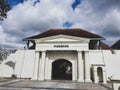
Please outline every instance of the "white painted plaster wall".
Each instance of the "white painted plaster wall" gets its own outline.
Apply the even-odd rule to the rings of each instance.
[[[19,50],[17,51],[13,54],[10,55],[7,59],[8,60],[3,60],[5,61],[1,63],[3,64],[0,64],[0,77],[11,77],[12,74],[17,74],[17,77],[26,78],[31,78],[33,74],[34,65],[35,59],[35,50]],[[106,75],[107,77],[114,76],[120,76],[120,50],[115,50],[115,54],[111,54],[113,53],[109,50],[103,50],[102,52],[98,50],[95,50],[91,51],[90,49],[89,54],[90,65],[91,64],[104,64],[105,62]],[[75,68],[77,68],[77,52],[75,51],[48,51],[47,54],[47,58],[46,56],[47,60],[46,65],[48,71],[45,72],[45,78],[49,80],[50,78],[51,80],[51,64],[54,60],[59,59],[63,59],[61,58],[69,60],[73,63]],[[11,61],[15,63],[15,69],[14,69],[5,63],[9,62],[10,61]],[[76,80],[77,75],[75,75],[74,80]],[[74,69],[74,72],[77,72],[77,69]]]
[[[120,76],[120,68],[119,70],[120,66],[120,50],[114,50],[114,52],[116,53],[112,54],[112,51],[108,50],[101,50],[103,51],[99,50],[90,50],[89,55],[90,53],[90,60],[91,64],[95,64],[100,65],[105,64],[106,76],[108,80],[108,77],[115,76]]]
[[[89,50],[89,56],[90,64],[104,64],[104,59],[102,50]]]
[[[21,77],[24,78],[31,78],[33,74],[34,67],[35,57],[35,51],[33,50],[28,51],[30,50],[26,50],[25,53],[23,64],[22,72],[21,73]]]
[[[51,50],[61,50],[59,51],[64,50],[70,50],[68,51],[73,50],[82,50],[80,51],[84,50],[88,50],[88,43],[81,43],[83,44],[77,43],[67,43],[69,42],[64,43],[58,42],[60,43],[41,43],[36,45],[36,50],[38,51]],[[53,46],[56,45],[67,45],[70,47],[58,48]]]
[[[114,50],[115,54],[112,54],[111,51],[107,50],[105,50],[103,51],[104,55],[104,59],[106,67],[106,69],[107,77],[116,76],[120,76],[120,50]]]
[[[70,61],[72,64],[73,70],[72,68],[73,74],[73,80],[77,80],[77,52],[73,51],[75,52],[71,51],[72,52],[66,51],[48,51],[47,54],[46,62],[46,66],[45,79],[50,80],[48,79],[52,79],[51,76],[52,78],[51,74],[52,70],[52,63],[56,60],[60,59],[64,59]]]
[[[14,57],[15,59],[15,53],[13,53],[9,55],[7,59],[3,61],[0,65],[0,77],[11,77],[12,74],[14,70],[15,60]],[[10,65],[12,64],[13,66]],[[13,64],[14,64],[14,65],[13,65]]]
[[[4,63],[3,61],[1,65],[0,63],[0,77],[11,77],[12,73],[13,74],[17,75],[17,77],[27,78],[32,77],[34,65],[35,55],[35,51],[33,50],[18,50],[13,54],[11,54],[5,61],[4,59]],[[5,64],[8,62],[12,62],[16,65],[15,66],[13,69],[10,65]]]
[[[11,77],[12,73],[13,73],[13,69],[7,65],[3,64],[1,64],[0,67],[0,77]]]

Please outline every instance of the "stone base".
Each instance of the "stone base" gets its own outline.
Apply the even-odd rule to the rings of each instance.
[[[86,79],[85,82],[93,82],[89,79]]]
[[[79,82],[86,82],[83,80],[79,80],[81,79],[77,80]]]
[[[38,78],[34,77],[32,77],[31,80],[38,80]]]
[[[37,78],[39,79],[37,80],[44,81],[44,78]]]

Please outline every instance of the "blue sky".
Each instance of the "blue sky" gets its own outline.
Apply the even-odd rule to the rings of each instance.
[[[23,3],[25,1],[23,0],[8,0],[9,3],[11,8],[15,6],[20,3]],[[74,1],[71,5],[71,6],[73,9],[74,11],[75,9],[78,5],[79,5],[81,1],[79,0],[74,0]],[[66,21],[63,23],[63,27],[69,28],[72,27],[72,23],[68,21]],[[41,1],[39,0],[37,0],[33,3],[35,4]]]
[[[23,1],[25,0],[8,0],[9,3],[11,7],[13,7],[18,4],[21,3],[25,2]],[[74,10],[76,8],[79,3],[80,5],[80,0],[74,0],[74,4],[73,2],[72,7]],[[36,0],[36,2],[40,1],[41,0]]]
[[[19,3],[23,3],[24,0],[8,0],[9,3],[11,8],[18,4]]]
[[[24,47],[24,42],[21,40],[24,38],[43,32],[50,29],[59,28],[81,28],[93,33],[95,33],[102,36],[103,37],[107,39],[103,42],[105,42],[110,45],[114,44],[116,41],[120,39],[120,0],[72,0],[23,0],[9,0],[10,6],[11,4],[11,9],[7,14],[7,18],[0,22],[0,39],[1,41],[0,46],[7,47],[20,47],[18,48]]]

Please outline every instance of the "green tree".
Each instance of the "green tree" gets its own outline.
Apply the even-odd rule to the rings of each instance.
[[[7,18],[7,13],[10,9],[10,6],[7,0],[0,0],[0,20],[4,20],[2,19]]]

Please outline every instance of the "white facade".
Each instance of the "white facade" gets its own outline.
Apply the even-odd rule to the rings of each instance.
[[[62,60],[71,64],[72,73],[70,74],[72,75],[71,79],[78,82],[93,82],[97,83],[101,82],[106,83],[109,77],[116,75],[119,76],[120,74],[120,70],[118,69],[120,61],[119,59],[120,57],[120,51],[118,50],[116,50],[114,54],[109,50],[89,50],[89,43],[90,39],[86,38],[80,38],[72,36],[62,35],[55,35],[57,36],[52,36],[35,40],[36,45],[36,49],[34,50],[18,50],[13,54],[10,55],[7,59],[8,60],[4,60],[0,66],[0,77],[11,77],[13,74],[17,76],[17,78],[30,78],[33,80],[42,80],[40,81],[49,80],[53,80],[53,70],[55,70],[53,64],[54,63],[61,60],[62,62]],[[11,62],[10,61],[16,65],[13,67],[9,65],[11,64],[6,64],[7,62]]]

